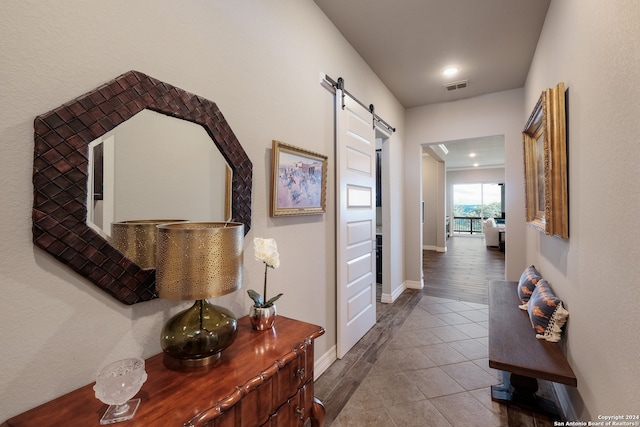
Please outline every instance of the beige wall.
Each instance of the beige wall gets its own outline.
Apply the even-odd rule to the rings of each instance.
[[[404,272],[404,240],[405,224],[403,220],[404,197],[403,176],[403,160],[401,139],[392,134],[389,138],[386,134],[382,140],[382,184],[383,190],[382,205],[379,209],[382,217],[383,251],[382,282],[382,299],[386,302],[401,294],[406,287]],[[398,133],[405,131],[398,128]]]
[[[424,212],[420,220],[423,220],[422,227],[422,248],[426,250],[433,250],[441,252],[446,251],[445,206],[445,190],[446,180],[445,163],[429,155],[423,155],[422,164],[422,196]]]
[[[399,130],[391,139],[389,166],[400,171],[404,110],[313,3],[290,0],[274,2],[254,1],[231,2],[148,0],[132,1],[65,0],[50,2],[28,0],[2,3],[0,13],[0,141],[3,150],[0,159],[0,236],[0,291],[2,295],[0,314],[0,372],[0,421],[92,381],[99,367],[125,356],[148,356],[158,353],[161,323],[180,308],[175,302],[159,300],[128,306],[122,305],[32,244],[31,226],[33,147],[33,119],[133,68],[217,103],[253,163],[253,228],[247,236],[243,290],[215,301],[243,316],[250,308],[246,289],[261,286],[262,266],[253,259],[252,237],[275,237],[281,253],[281,267],[269,273],[270,289],[285,294],[278,304],[280,314],[325,326],[327,333],[317,341],[317,356],[330,355],[335,342],[335,305],[333,151],[333,96],[319,84],[321,71],[334,78],[344,77],[348,90],[367,103],[375,103],[377,113]],[[324,215],[288,218],[269,218],[270,145],[273,138],[329,156],[328,212]],[[403,225],[398,208],[391,208],[390,217],[395,217],[394,239],[400,240]],[[392,173],[390,186],[400,186],[397,172]],[[403,207],[402,195],[393,194],[393,203]]]
[[[639,413],[640,343],[638,336],[640,293],[638,286],[640,250],[637,230],[633,225],[640,210],[640,148],[638,144],[640,107],[640,4],[635,0],[616,0],[605,2],[594,0],[552,1],[525,87],[525,107],[521,119],[523,124],[534,106],[542,90],[563,81],[568,89],[568,134],[570,238],[565,240],[545,236],[529,228],[526,232],[526,258],[528,263],[534,263],[549,280],[557,294],[564,299],[570,313],[566,341],[568,357],[578,378],[578,389],[567,389],[578,420],[596,420],[599,415]]]

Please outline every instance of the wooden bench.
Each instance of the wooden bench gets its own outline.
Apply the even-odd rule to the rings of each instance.
[[[528,312],[519,308],[519,299],[517,293],[517,282],[505,281],[492,281],[489,285],[489,367],[503,371],[503,385],[492,386],[492,400],[543,413],[553,418],[559,418],[559,413],[554,402],[536,395],[539,379],[560,383],[575,387],[577,386],[577,380],[559,344],[538,339],[529,319]]]

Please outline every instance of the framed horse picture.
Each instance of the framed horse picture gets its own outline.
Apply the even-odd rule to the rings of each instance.
[[[326,213],[327,156],[274,140],[272,146],[272,165],[271,204],[270,215],[274,217],[279,216],[306,215]]]

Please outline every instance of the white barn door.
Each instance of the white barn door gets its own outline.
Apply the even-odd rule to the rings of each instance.
[[[341,359],[376,322],[375,203],[375,133],[372,113],[338,89],[336,93],[336,135],[337,249],[337,357]]]

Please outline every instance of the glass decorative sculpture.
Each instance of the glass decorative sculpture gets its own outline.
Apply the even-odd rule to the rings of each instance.
[[[96,383],[93,388],[97,399],[110,406],[104,414],[100,421],[100,425],[110,424],[132,419],[136,412],[140,403],[141,398],[131,399],[136,395],[147,378],[144,359],[136,358],[128,358],[110,364],[103,368],[98,374],[96,379]]]

